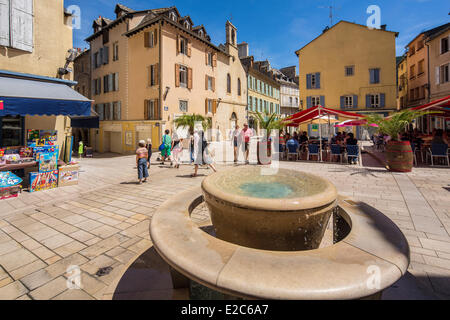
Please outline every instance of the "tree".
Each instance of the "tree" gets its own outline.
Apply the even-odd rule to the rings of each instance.
[[[270,137],[273,130],[280,130],[284,129],[287,125],[288,124],[284,119],[280,119],[276,113],[271,114],[267,112],[262,113],[260,112],[255,112],[257,123],[258,121],[259,128],[265,130],[265,135],[264,133],[263,141],[267,141],[269,137]]]
[[[182,128],[189,128],[189,132],[193,134],[195,127],[196,123],[201,123],[204,131],[205,131],[212,126],[212,122],[211,118],[206,118],[200,115],[192,114],[194,115],[184,115],[179,118],[174,120],[177,129]]]
[[[409,124],[410,124],[415,120],[425,115],[439,112],[414,111],[410,110],[406,110],[396,113],[390,117],[386,118],[378,114],[373,114],[366,117],[368,124],[377,124],[379,127],[379,131],[384,134],[389,135],[393,141],[400,141],[400,134],[404,132]]]

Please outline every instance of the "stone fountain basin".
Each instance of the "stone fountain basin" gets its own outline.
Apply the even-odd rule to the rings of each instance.
[[[205,202],[210,210],[211,219],[214,226],[217,238],[243,246],[257,249],[277,251],[298,251],[315,249],[319,248],[329,220],[336,207],[338,194],[334,185],[325,179],[307,173],[283,169],[279,169],[276,175],[261,175],[261,167],[241,167],[216,173],[203,180],[202,187]],[[252,189],[247,192],[246,188]]]
[[[387,217],[375,209],[362,203],[357,203],[344,197],[338,197],[339,216],[351,227],[350,233],[341,241],[330,247],[308,251],[290,252],[267,251],[248,248],[223,241],[204,232],[190,219],[190,214],[203,200],[201,188],[196,188],[181,194],[165,203],[154,216],[150,228],[150,234],[156,250],[169,265],[186,277],[214,290],[230,295],[246,299],[315,300],[332,300],[361,299],[378,294],[398,281],[407,271],[410,261],[410,253],[407,241],[398,227]]]

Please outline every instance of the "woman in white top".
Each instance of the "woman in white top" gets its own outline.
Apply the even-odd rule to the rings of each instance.
[[[213,163],[213,159],[209,154],[207,148],[207,142],[204,136],[204,131],[194,131],[194,160],[195,172],[190,176],[197,177],[198,173],[198,167],[201,165],[208,165],[214,172],[218,172],[217,171]]]

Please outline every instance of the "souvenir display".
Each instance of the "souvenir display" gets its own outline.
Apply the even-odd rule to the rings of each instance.
[[[58,171],[54,171],[42,173],[30,173],[29,176],[30,185],[29,186],[29,191],[31,192],[35,192],[57,188],[58,180]]]
[[[53,171],[58,169],[58,163],[57,152],[53,152],[49,153],[40,153],[39,158],[39,172],[41,173],[46,172]]]
[[[16,197],[18,196],[21,191],[21,187],[20,183],[22,183],[22,179],[10,172],[0,172],[0,200]]]
[[[22,190],[20,185],[17,185],[17,186],[2,188],[0,188],[0,200],[2,200],[12,198],[16,198],[21,193],[21,189]]]
[[[67,165],[69,166],[61,167],[59,170],[59,179],[58,186],[60,187],[76,185],[78,184],[79,174],[79,166],[77,165]]]

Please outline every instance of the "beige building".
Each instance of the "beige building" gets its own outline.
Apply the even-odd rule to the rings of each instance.
[[[55,84],[76,85],[73,81],[72,64],[67,58],[73,46],[72,29],[72,15],[64,10],[64,0],[48,0],[44,1],[36,0],[0,0],[0,73],[2,78],[15,79],[33,79],[33,83],[38,81]],[[63,147],[66,136],[70,136],[70,118],[63,116],[36,116],[8,115],[0,119],[2,129],[0,146],[15,145],[24,145],[26,129],[58,130],[58,144]],[[0,100],[5,99],[0,92]],[[9,107],[5,103],[5,110]]]
[[[93,144],[99,152],[133,153],[139,140],[152,138],[154,148],[158,148],[164,129],[175,130],[174,119],[186,114],[198,114],[211,118],[213,128],[218,129],[224,134],[233,124],[245,122],[246,90],[246,77],[245,72],[238,58],[237,39],[237,30],[230,22],[226,24],[226,43],[218,47],[213,45],[204,25],[196,26],[189,16],[181,16],[176,7],[139,11],[135,11],[120,5],[116,5],[116,20],[100,18],[94,22],[94,34],[87,39],[91,44],[93,97],[101,119],[100,130],[94,130]]]
[[[397,76],[398,78],[397,82],[398,88],[397,95],[398,93],[397,102],[397,106],[399,110],[407,108],[408,104],[408,93],[409,95],[408,86],[408,73],[407,56],[405,55],[401,57],[400,57],[398,62],[397,65]]]

